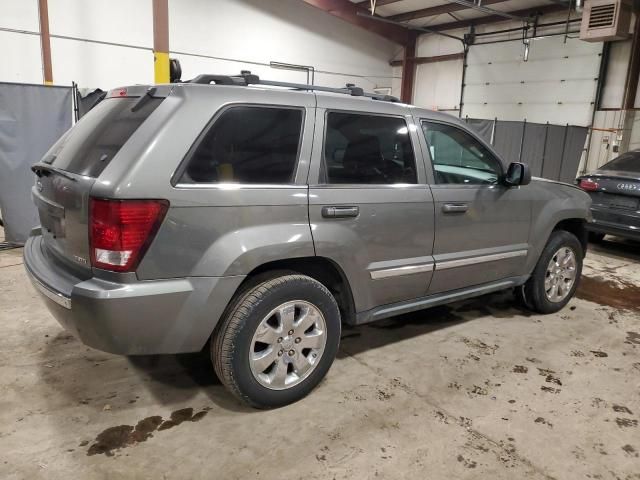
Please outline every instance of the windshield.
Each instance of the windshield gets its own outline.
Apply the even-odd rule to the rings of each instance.
[[[614,170],[630,172],[635,173],[640,173],[640,150],[635,150],[623,154],[616,158],[610,162],[602,166],[599,170]]]
[[[132,111],[132,107],[137,104],[141,98],[110,98],[101,102],[86,115],[55,144],[45,156],[42,161],[62,170],[85,176],[96,177],[101,173],[131,136],[163,100],[162,98],[151,98]]]

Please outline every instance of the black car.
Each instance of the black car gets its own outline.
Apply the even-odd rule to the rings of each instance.
[[[623,154],[612,160],[593,172],[577,178],[578,185],[590,194],[593,203],[591,208],[594,221],[589,227],[592,240],[598,241],[608,234],[640,240],[640,148]]]

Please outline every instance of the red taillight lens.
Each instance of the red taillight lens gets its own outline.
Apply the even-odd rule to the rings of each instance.
[[[168,202],[164,200],[111,200],[90,198],[90,244],[92,265],[97,268],[120,272],[127,272],[134,271],[154,236],[168,209]]]
[[[598,189],[599,187],[598,183],[590,179],[581,179],[579,183],[580,188],[581,188],[586,191],[594,191]]]

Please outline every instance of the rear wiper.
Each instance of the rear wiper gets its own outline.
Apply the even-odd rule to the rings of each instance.
[[[156,87],[150,87],[142,97],[132,106],[131,111],[131,112],[135,112],[140,109],[150,101],[153,97],[156,91]]]
[[[63,177],[73,181],[77,181],[77,179],[72,175],[62,170],[52,166],[43,164],[39,163],[32,166],[31,169],[38,177],[47,176],[52,172],[57,174]]]

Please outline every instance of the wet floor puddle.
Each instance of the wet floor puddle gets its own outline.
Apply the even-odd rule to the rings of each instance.
[[[640,311],[640,287],[636,285],[626,282],[622,283],[622,287],[618,286],[616,282],[595,276],[582,276],[576,294],[578,298],[619,309]]]
[[[160,416],[151,416],[139,421],[135,426],[129,425],[121,425],[108,428],[99,434],[87,451],[87,455],[105,454],[107,456],[113,456],[115,451],[127,447],[132,446],[138,443],[144,442],[153,436],[153,432],[165,430],[175,427],[186,421],[195,422],[201,420],[207,413],[210,408],[206,408],[194,414],[193,408],[185,408],[172,412],[169,419],[165,420]],[[86,444],[84,441],[81,445]]]

